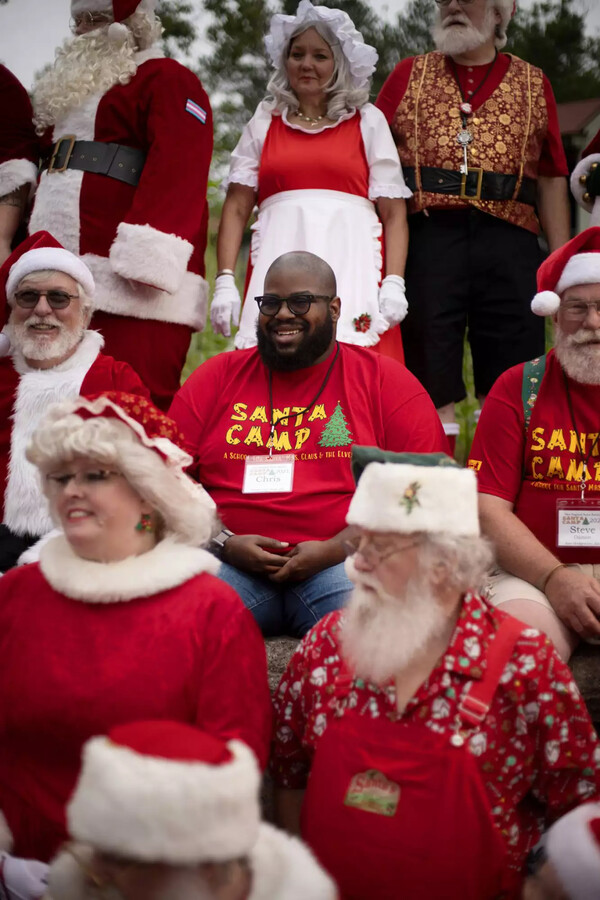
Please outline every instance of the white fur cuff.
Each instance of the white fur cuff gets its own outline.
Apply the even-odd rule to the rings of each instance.
[[[109,257],[113,270],[121,277],[145,284],[172,294],[176,292],[182,284],[193,249],[193,244],[175,235],[164,233],[148,225],[137,225],[121,222],[118,227],[116,237],[111,247]]]
[[[35,187],[37,180],[37,168],[34,163],[24,159],[14,159],[0,164],[0,196],[5,196],[25,184],[29,184],[31,190]]]
[[[579,161],[570,177],[570,184],[571,190],[576,201],[582,208],[591,213],[593,209],[593,201],[584,201],[583,196],[586,191],[585,186],[580,182],[580,178],[589,174],[592,164],[596,163],[600,163],[600,154],[590,154]]]

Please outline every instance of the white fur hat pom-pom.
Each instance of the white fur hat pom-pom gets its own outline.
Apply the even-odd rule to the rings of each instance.
[[[531,303],[531,309],[533,313],[539,316],[548,316],[556,313],[560,304],[560,298],[554,291],[544,290],[535,295]]]
[[[129,38],[130,32],[126,25],[120,22],[114,22],[109,25],[108,32],[108,37],[110,42],[117,47],[124,45]]]

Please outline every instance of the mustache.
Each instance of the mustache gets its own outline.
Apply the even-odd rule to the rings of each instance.
[[[459,24],[470,25],[470,21],[467,16],[463,13],[459,12],[443,20],[442,26],[443,30],[448,28],[455,24]]]
[[[33,315],[28,318],[25,323],[26,327],[29,328],[41,324],[47,324],[55,326],[62,329],[63,325],[62,322],[53,315],[41,316]]]
[[[595,343],[600,342],[600,329],[581,329],[581,330],[569,336],[569,343],[576,345],[584,345],[590,343]]]

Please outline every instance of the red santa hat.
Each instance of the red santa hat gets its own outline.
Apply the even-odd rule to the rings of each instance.
[[[585,230],[548,256],[538,269],[537,276],[537,292],[532,301],[531,308],[536,315],[544,316],[556,314],[560,305],[560,294],[570,287],[581,284],[600,283],[600,227],[596,226]]]
[[[148,12],[154,14],[156,6],[156,0],[71,0],[71,14],[73,18],[87,12],[95,13],[104,12],[110,15],[114,22],[121,22],[134,14],[138,10]]]
[[[582,805],[571,811],[556,822],[549,830],[544,843],[548,859],[552,863],[562,887],[572,900],[598,900],[600,893],[600,803],[595,802]]]
[[[226,742],[189,725],[170,721],[149,721],[117,726],[105,737],[96,737],[85,743],[81,774],[66,812],[70,836],[103,852],[142,862],[159,862],[175,865],[191,865],[206,861],[220,862],[246,856],[257,841],[260,822],[259,794],[260,774],[255,756],[248,746],[237,740]]]
[[[10,313],[10,307],[13,303],[13,295],[21,280],[34,272],[48,269],[58,271],[69,275],[81,285],[88,297],[92,297],[96,288],[91,271],[81,259],[66,249],[47,231],[40,231],[31,235],[22,242],[5,261],[0,268],[0,357],[7,355],[10,348],[10,342],[7,335],[3,334],[2,330],[7,323]]]

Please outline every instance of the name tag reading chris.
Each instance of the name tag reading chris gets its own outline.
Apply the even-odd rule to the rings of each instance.
[[[295,458],[294,454],[282,454],[275,456],[247,456],[245,462],[242,493],[246,494],[253,493],[275,493],[292,492]]]
[[[586,499],[585,501],[577,500],[557,501],[557,545],[561,547],[600,547],[600,500],[590,500]]]

